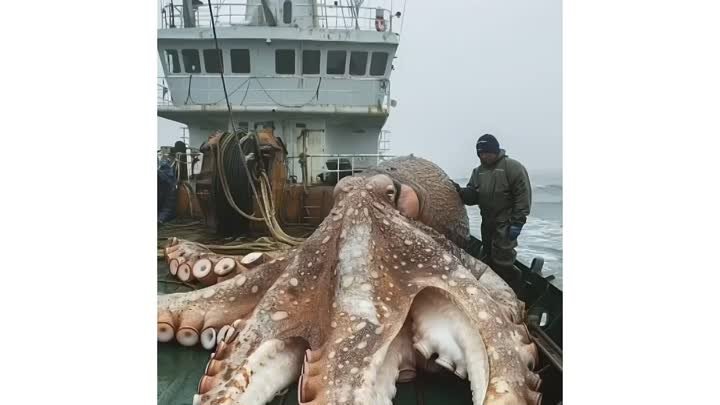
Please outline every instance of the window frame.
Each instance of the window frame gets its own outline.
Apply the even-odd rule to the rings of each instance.
[[[348,75],[352,77],[363,77],[368,75],[369,71],[369,65],[371,58],[371,51],[357,50],[355,51],[350,51],[350,57],[348,63]],[[351,70],[352,64],[352,54],[362,54],[365,53],[365,60],[364,69],[362,74],[353,74]]]
[[[252,60],[251,53],[249,48],[234,48],[230,50],[230,73],[235,74],[243,75],[244,74],[251,74],[252,70]],[[234,70],[233,57],[233,51],[245,51],[247,54],[247,72],[237,72]]]
[[[276,75],[292,76],[296,74],[297,70],[297,50],[294,48],[276,48],[275,51],[275,67],[274,71]],[[293,69],[291,73],[282,73],[278,71],[278,53],[284,51],[288,51],[292,52],[293,56],[293,62],[292,67]]]
[[[326,51],[325,75],[329,76],[344,77],[348,75],[348,63],[349,65],[348,50],[346,49],[342,50],[338,49],[332,49]],[[328,70],[328,64],[330,60],[330,56],[331,52],[343,52],[345,56],[344,59],[344,65],[342,73],[330,73]]]
[[[372,77],[384,77],[387,75],[388,67],[388,62],[390,59],[390,53],[385,51],[372,51],[371,54],[370,65],[368,71],[368,75]],[[373,65],[372,62],[374,59],[375,54],[385,54],[385,62],[383,66],[383,69],[382,74],[374,74],[372,73],[372,69]]]
[[[190,74],[203,74],[203,63],[200,50],[196,48],[186,48],[181,50],[182,62],[183,72]],[[198,66],[199,71],[195,72],[188,71],[187,66],[188,66],[185,60],[186,57],[185,52],[195,52],[197,56]]]
[[[176,49],[165,49],[163,50],[165,57],[165,61],[167,68],[168,74],[183,74],[183,65],[182,65],[180,52]],[[174,62],[170,62],[171,57],[171,53],[174,53],[175,59],[174,57]],[[177,68],[177,72],[172,69],[173,67]]]
[[[217,50],[214,48],[209,48],[207,49],[202,49],[202,66],[204,69],[204,73],[209,74],[215,74],[219,75],[222,72],[224,75],[224,69],[225,65],[223,60],[224,54],[222,49]],[[208,51],[216,52],[219,54],[218,63],[218,72],[212,72],[208,71],[207,67],[207,63],[206,54],[204,54]]]
[[[308,76],[318,76],[322,75],[323,58],[323,54],[322,50],[318,49],[302,49],[301,70],[301,75]],[[318,55],[317,73],[305,73],[305,52],[316,52]]]

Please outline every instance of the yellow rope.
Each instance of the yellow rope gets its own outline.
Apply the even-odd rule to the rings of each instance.
[[[224,169],[224,150],[230,142],[237,135],[231,134],[222,138],[218,147],[218,163],[219,175],[224,194],[229,204],[241,215],[247,219],[260,222],[263,221],[274,238],[280,242],[294,246],[304,242],[304,238],[296,238],[291,236],[284,232],[277,220],[270,182],[266,174],[262,171],[260,180],[261,190],[261,196],[258,200],[261,209],[262,219],[246,213],[239,208],[235,203],[233,198],[230,193]],[[237,142],[239,146],[245,137],[244,137]],[[244,153],[241,148],[240,153]],[[251,178],[247,181],[253,181]]]
[[[291,236],[284,232],[277,220],[275,208],[272,193],[271,184],[266,174],[263,172],[261,175],[261,189],[266,208],[267,216],[271,221],[276,233],[281,236],[286,243],[295,244],[300,244],[306,239],[302,238],[296,238]]]
[[[231,135],[229,136],[223,136],[218,147],[218,154],[217,165],[223,191],[228,202],[231,206],[234,209],[241,215],[247,219],[260,222],[265,220],[265,218],[259,218],[244,212],[236,205],[232,196],[229,190],[229,186],[225,175],[224,166],[224,151],[230,141],[236,135]],[[238,145],[243,141],[240,138]],[[241,148],[239,153],[244,153]],[[252,181],[252,179],[248,179],[248,181]]]

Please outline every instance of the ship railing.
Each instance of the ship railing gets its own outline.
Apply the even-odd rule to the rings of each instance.
[[[394,14],[389,8],[362,6],[353,6],[344,2],[321,0],[313,4],[293,2],[294,15],[301,15],[312,16],[316,26],[320,28],[339,30],[354,30],[392,32],[394,19],[401,17],[399,13]],[[252,26],[268,26],[264,13],[262,5],[255,2],[225,2],[219,1],[212,6],[215,25],[221,27],[241,25]],[[161,0],[161,25],[162,29],[173,28],[184,28],[183,9],[183,0]],[[206,3],[193,6],[194,21],[196,27],[211,27],[210,12]],[[281,1],[277,8],[273,10],[276,20],[280,21],[282,17],[278,15],[283,6]],[[390,1],[380,3],[393,4]]]
[[[180,181],[190,181],[193,185],[195,175],[200,173],[201,168],[204,155],[197,148],[187,147],[185,152],[178,152],[173,156],[170,152],[171,147],[167,146],[163,146],[160,150],[157,151],[157,162],[159,167],[161,160],[169,160],[173,165],[176,178]]]
[[[376,166],[386,160],[393,158],[393,155],[381,154],[300,154],[299,156],[288,156],[289,176],[291,181],[308,186],[316,184],[328,184],[333,185],[342,178],[348,176],[358,173],[368,168]]]
[[[166,79],[163,77],[158,77],[157,84],[157,106],[171,106],[173,105],[171,97],[170,92]]]
[[[235,2],[231,3],[221,2],[217,4],[213,4],[213,14],[216,26],[253,25],[263,26],[267,24],[264,17],[261,4],[250,4],[246,2]],[[171,1],[167,0],[163,0],[161,11],[161,25],[163,29],[170,28],[184,28],[183,9],[183,0],[177,0]],[[196,27],[211,27],[210,14],[209,8],[205,5],[193,6],[194,18]]]
[[[316,6],[316,15],[319,28],[339,30],[353,30],[389,32],[393,32],[393,24],[395,16],[390,9],[381,7],[355,6],[344,4],[334,4],[338,2],[318,2]],[[297,5],[300,6],[310,7],[307,5]]]

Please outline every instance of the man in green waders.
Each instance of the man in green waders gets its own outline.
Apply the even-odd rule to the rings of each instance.
[[[493,135],[485,134],[478,139],[475,149],[482,165],[474,168],[466,188],[454,183],[463,203],[467,205],[479,205],[482,217],[481,234],[483,251],[481,259],[500,274],[512,278],[516,276],[513,266],[516,256],[517,239],[530,212],[531,200],[531,186],[527,172],[523,165],[505,154],[505,150],[500,148],[499,143]]]

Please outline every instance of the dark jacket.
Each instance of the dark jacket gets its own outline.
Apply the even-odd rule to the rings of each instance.
[[[157,219],[158,223],[164,223],[174,218],[176,213],[176,206],[177,196],[175,170],[169,160],[160,160],[157,171],[158,193],[158,217]]]
[[[460,195],[465,205],[479,205],[483,221],[498,223],[509,222],[513,224],[524,224],[530,212],[531,202],[531,187],[529,178],[526,170],[522,164],[506,156],[505,151],[501,149],[498,159],[491,165],[482,165],[474,168],[466,188],[461,189]]]

